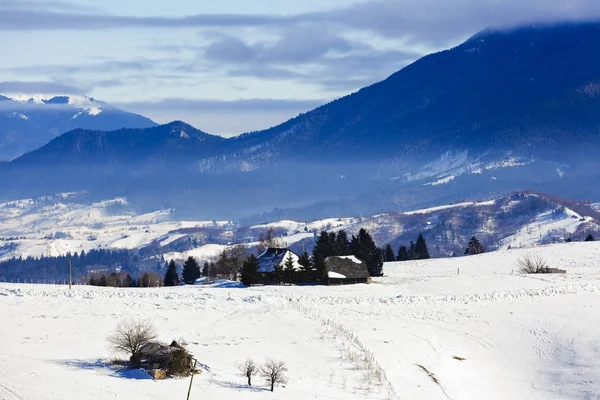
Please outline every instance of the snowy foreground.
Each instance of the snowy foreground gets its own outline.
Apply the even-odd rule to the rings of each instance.
[[[186,399],[189,379],[150,381],[141,373],[115,371],[105,363],[113,356],[107,348],[105,338],[120,319],[127,317],[152,318],[165,342],[183,337],[196,357],[208,367],[193,383],[191,399],[535,399],[600,399],[600,242],[561,244],[527,250],[501,251],[480,256],[386,265],[386,277],[376,279],[373,284],[341,287],[257,287],[248,289],[231,287],[182,287],[170,289],[121,289],[77,287],[72,290],[54,286],[0,284],[0,399],[52,400],[119,399]],[[289,371],[289,383],[270,394],[261,377],[255,377],[256,387],[248,388],[235,367],[248,356],[261,363],[267,357],[286,361]],[[524,276],[517,273],[516,259],[526,253],[543,255],[552,267],[567,269],[567,275]]]

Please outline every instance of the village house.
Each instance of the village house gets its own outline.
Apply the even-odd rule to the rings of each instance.
[[[299,256],[291,250],[284,248],[268,248],[257,257],[259,267],[258,271],[260,275],[260,281],[263,283],[272,283],[275,281],[274,277],[274,273],[277,267],[283,269],[287,259],[291,257],[294,266],[294,270],[298,271],[302,268],[298,262]]]
[[[328,285],[340,285],[366,283],[370,283],[371,279],[365,262],[352,255],[347,256],[333,256],[325,259],[325,263],[328,273]]]

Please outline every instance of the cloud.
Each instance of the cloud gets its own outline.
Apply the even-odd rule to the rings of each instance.
[[[204,112],[205,111],[233,112],[276,111],[303,110],[307,111],[317,107],[327,102],[327,100],[319,99],[300,100],[294,99],[250,99],[228,100],[202,99],[197,100],[180,98],[172,98],[158,101],[118,103],[117,106],[128,109],[174,111],[180,110]]]
[[[84,94],[85,90],[79,87],[71,86],[63,83],[51,81],[5,81],[0,83],[0,93],[18,93],[33,94],[37,93],[46,94]]]
[[[352,41],[336,33],[321,27],[304,26],[284,29],[275,40],[254,42],[250,44],[239,38],[222,34],[217,36],[205,48],[198,59],[209,64],[214,68],[225,68],[227,76],[238,77],[252,77],[263,79],[293,80],[301,83],[318,85],[328,90],[358,89],[358,85],[368,84],[383,79],[422,55],[418,52],[406,50],[380,50],[358,40]]]

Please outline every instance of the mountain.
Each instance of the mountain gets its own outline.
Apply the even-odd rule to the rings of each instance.
[[[0,94],[0,160],[10,160],[44,145],[54,138],[67,131],[79,128],[99,130],[113,130],[126,127],[133,128],[147,128],[157,125],[152,121],[139,115],[129,113],[92,98],[80,95],[58,95]]]
[[[464,199],[495,196],[515,190],[530,189],[579,198],[600,198],[600,162],[593,150],[600,146],[600,59],[600,23],[525,26],[512,30],[484,30],[453,49],[426,56],[384,80],[270,129],[225,140],[206,136],[190,145],[188,137],[172,135],[166,148],[159,132],[176,132],[172,124],[152,130],[128,130],[106,134],[82,130],[71,132],[35,151],[0,168],[9,183],[0,194],[7,199],[59,191],[87,190],[100,199],[115,195],[132,197],[150,209],[158,205],[175,207],[180,212],[210,218],[240,218],[277,209],[276,213],[263,215],[267,220],[282,216],[308,219],[329,215],[367,215],[392,209],[427,206]]]

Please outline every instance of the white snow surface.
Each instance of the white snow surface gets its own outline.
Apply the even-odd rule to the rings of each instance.
[[[232,282],[171,288],[127,289],[51,286],[0,283],[0,398],[4,400],[175,399],[186,397],[189,379],[175,379],[154,382],[139,371],[117,371],[106,363],[113,355],[107,347],[106,337],[123,318],[150,318],[164,341],[182,338],[206,369],[193,380],[191,399],[409,399],[414,400],[597,399],[600,392],[600,242],[558,244],[531,249],[505,250],[476,256],[385,264],[385,277],[374,278],[374,284],[333,287],[272,286],[244,288]],[[289,383],[270,394],[261,377],[255,377],[251,389],[235,367],[249,356],[261,364],[267,356],[287,362]],[[553,267],[566,269],[568,273],[538,276],[518,274],[517,259],[527,254],[540,255]],[[377,378],[369,378],[365,362],[356,362],[366,355],[381,367],[381,387]]]
[[[363,264],[362,263],[359,259],[352,255],[348,256],[337,256],[342,259],[346,259],[350,260],[355,263],[359,264]]]
[[[0,256],[0,260],[12,257],[26,257],[55,256],[101,248],[126,249],[133,249],[150,244],[156,240],[164,246],[184,236],[178,230],[185,228],[205,227],[227,222],[199,221],[178,221],[173,219],[171,210],[161,210],[144,214],[137,214],[127,209],[126,199],[117,198],[88,205],[58,202],[51,205],[38,206],[30,199],[0,203],[0,237],[6,238],[15,237],[21,238],[12,242],[17,245],[16,249]],[[183,260],[189,256],[204,253],[217,253],[223,248],[216,245],[208,245],[182,253],[170,254],[178,260]],[[125,206],[121,209],[113,210],[115,206]],[[63,194],[67,197],[71,194]]]

